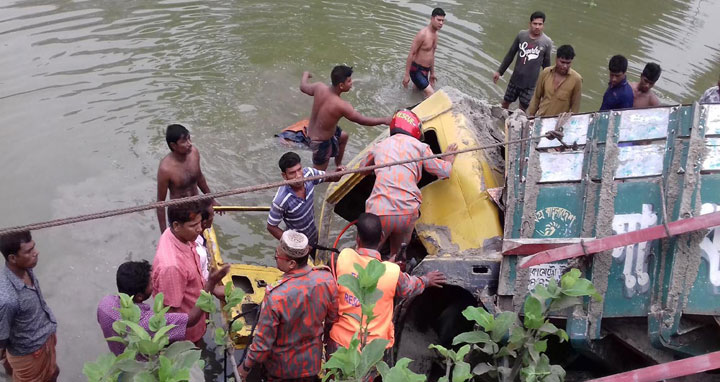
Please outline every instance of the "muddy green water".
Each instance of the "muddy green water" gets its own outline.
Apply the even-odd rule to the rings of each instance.
[[[419,102],[420,93],[400,87],[405,59],[412,36],[428,22],[433,4],[399,1],[304,1],[276,2],[220,1],[25,1],[5,0],[0,5],[0,226],[5,227],[154,201],[157,163],[168,150],[164,141],[164,127],[171,122],[187,125],[202,155],[204,172],[213,191],[278,180],[277,158],[286,150],[271,135],[308,114],[312,100],[298,91],[302,70],[311,70],[315,80],[328,81],[330,69],[340,62],[355,66],[354,89],[345,96],[362,114],[388,115],[397,108]],[[607,82],[606,64],[610,56],[620,52],[630,59],[629,78],[636,81],[646,61],[657,61],[664,69],[656,88],[665,103],[690,103],[716,82],[720,71],[720,46],[716,21],[720,16],[720,1],[643,1],[597,0],[593,1],[453,0],[437,3],[449,13],[440,35],[436,63],[439,87],[452,86],[478,98],[499,102],[510,74],[495,86],[490,78],[517,32],[527,26],[529,13],[539,8],[547,12],[546,32],[557,45],[571,43],[578,54],[572,66],[584,77],[582,111],[597,110]],[[58,319],[60,381],[80,381],[82,364],[107,350],[95,319],[96,304],[102,296],[115,291],[114,276],[118,264],[131,259],[152,259],[159,234],[154,211],[35,232],[41,258],[37,270],[45,294]],[[225,254],[234,260],[270,264],[273,242],[265,229],[266,214],[248,213],[215,218]],[[346,158],[351,158],[382,129],[340,123],[352,135]],[[222,200],[223,204],[268,205],[274,190]],[[301,152],[307,164],[310,152]]]

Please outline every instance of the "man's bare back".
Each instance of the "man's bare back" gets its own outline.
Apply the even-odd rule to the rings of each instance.
[[[641,92],[638,88],[639,83],[631,82],[630,85],[633,91],[634,98],[633,103],[633,108],[641,108],[657,106],[660,104],[659,100],[652,90],[648,90],[647,92]]]
[[[199,190],[205,193],[209,193],[210,191],[200,166],[200,152],[192,145],[189,135],[169,144],[171,148],[171,152],[162,159],[159,165],[157,176],[157,201],[165,201],[169,190],[170,199],[174,199],[197,195],[199,194]],[[165,208],[159,208],[156,210],[161,233],[167,228],[167,222]]]
[[[313,94],[314,98],[310,120],[308,128],[308,135],[311,140],[316,141],[325,141],[331,139],[335,132],[336,127],[340,119],[348,114],[348,110],[353,110],[352,106],[347,102],[341,99],[339,95],[334,92],[330,86],[322,83],[315,83],[313,86]]]

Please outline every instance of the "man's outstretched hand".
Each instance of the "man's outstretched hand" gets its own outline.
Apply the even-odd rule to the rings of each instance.
[[[437,287],[442,288],[442,287],[447,281],[446,277],[442,272],[438,271],[431,271],[424,276],[427,278],[428,283],[426,287]]]

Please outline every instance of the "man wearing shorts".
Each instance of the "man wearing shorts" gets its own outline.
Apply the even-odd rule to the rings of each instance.
[[[407,87],[410,79],[418,89],[424,92],[425,97],[428,97],[434,93],[434,88],[436,79],[434,67],[434,57],[437,46],[437,34],[444,24],[445,16],[445,12],[440,8],[435,8],[431,14],[431,19],[429,25],[419,31],[413,40],[406,63],[405,75],[402,82],[404,87]]]
[[[497,83],[498,79],[502,76],[517,55],[517,57],[512,76],[508,84],[501,107],[508,109],[509,105],[519,99],[519,106],[523,111],[527,110],[532,98],[540,69],[551,66],[552,40],[543,33],[545,16],[543,12],[538,11],[531,14],[529,29],[520,31],[516,37],[497,71],[493,74],[493,82]]]
[[[327,169],[330,157],[335,157],[336,166],[341,166],[345,148],[348,140],[348,134],[342,131],[338,126],[339,119],[344,117],[351,121],[367,126],[374,126],[382,124],[389,124],[390,117],[382,118],[374,118],[366,117],[357,112],[348,102],[340,98],[341,94],[350,90],[352,86],[352,68],[344,65],[337,65],[331,72],[331,86],[319,82],[313,83],[307,82],[313,76],[307,71],[303,73],[300,88],[302,92],[314,97],[313,106],[307,133],[310,147],[313,152],[313,162],[314,168],[323,171]]]
[[[440,159],[434,159],[375,169],[376,178],[372,192],[366,203],[365,212],[376,214],[380,219],[383,233],[380,248],[385,241],[390,240],[390,255],[395,256],[403,243],[409,243],[416,222],[419,216],[419,211],[422,195],[416,183],[421,180],[423,169],[441,179],[448,178],[455,158],[454,154]],[[390,137],[378,142],[370,151],[361,166],[381,164],[433,155],[432,151],[428,145],[420,141],[422,136],[419,118],[410,110],[401,110],[395,114],[390,124]],[[445,151],[453,151],[457,149],[457,145],[453,143],[447,147]]]

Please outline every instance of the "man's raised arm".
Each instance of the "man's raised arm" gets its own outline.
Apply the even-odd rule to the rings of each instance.
[[[304,71],[301,81],[300,88],[301,92],[302,92],[308,95],[313,96],[315,87],[316,84],[312,84],[307,81],[311,78],[312,78],[312,74],[308,71]]]
[[[410,79],[410,74],[409,74],[412,63],[414,60],[417,53],[421,46],[424,36],[422,29],[415,37],[412,42],[408,56],[406,61],[406,65],[405,72],[402,83],[404,87],[408,86]]]

